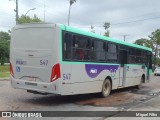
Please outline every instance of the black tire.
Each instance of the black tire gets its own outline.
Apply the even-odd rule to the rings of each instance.
[[[111,91],[111,87],[112,89],[111,84],[111,83],[109,79],[106,79],[103,84],[102,87],[102,94],[101,92],[102,96],[102,97],[106,97],[109,96],[109,95]]]
[[[141,78],[140,84],[138,85],[137,86],[138,89],[142,88],[142,85],[145,81],[145,77],[143,75]]]

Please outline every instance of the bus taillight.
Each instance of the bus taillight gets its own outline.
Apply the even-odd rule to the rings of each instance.
[[[10,62],[10,73],[14,78],[14,74],[12,64]]]
[[[54,65],[52,69],[51,77],[50,82],[52,82],[58,79],[59,77],[60,79],[60,64],[59,63],[55,65]]]

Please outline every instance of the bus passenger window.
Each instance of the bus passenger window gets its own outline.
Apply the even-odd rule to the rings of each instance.
[[[135,63],[135,56],[131,55],[129,55],[128,63],[131,64]]]
[[[84,53],[83,49],[81,49],[77,48],[75,52],[75,58],[78,60],[83,60],[84,58]]]
[[[95,59],[98,61],[105,61],[105,56],[106,58],[105,53],[104,42],[99,40],[95,40],[94,43],[94,49]]]
[[[63,59],[69,60],[70,58],[71,60],[71,35],[67,33],[65,33],[63,37],[64,37],[63,40]]]
[[[86,42],[83,38],[78,36],[74,36],[73,43],[73,59],[78,60],[84,60],[84,53],[85,55],[84,50],[85,45],[86,47]]]
[[[115,44],[109,43],[108,46],[107,59],[107,60],[112,61],[117,61],[117,45]]]

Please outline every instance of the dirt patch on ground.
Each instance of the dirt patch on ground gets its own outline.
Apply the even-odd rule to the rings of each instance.
[[[102,106],[106,106],[111,107],[127,103],[132,102],[140,98],[141,97],[143,96],[141,95],[136,95],[132,93],[122,92],[124,93],[119,93],[113,94],[105,98],[97,98],[85,100],[80,100],[82,101],[77,102],[77,104],[83,105],[87,105]]]

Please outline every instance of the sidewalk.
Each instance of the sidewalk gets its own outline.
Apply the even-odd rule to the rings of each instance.
[[[148,101],[142,103],[136,106],[135,106],[128,110],[129,111],[160,111],[160,96],[156,96],[158,97],[153,98]]]
[[[155,115],[156,115],[157,111],[158,113],[158,117],[154,116],[149,116],[145,117],[139,116],[135,117],[137,116],[133,117],[110,117],[103,119],[106,120],[118,120],[116,119],[121,120],[129,120],[127,119],[133,120],[137,119],[138,120],[160,120],[159,114],[160,108],[160,96],[158,96],[156,97],[151,99],[145,102],[139,104],[135,106],[134,106],[131,108],[125,111],[136,111],[140,113],[141,110],[143,112],[141,113],[146,112],[151,113]],[[128,113],[126,112],[126,114],[130,114]]]

